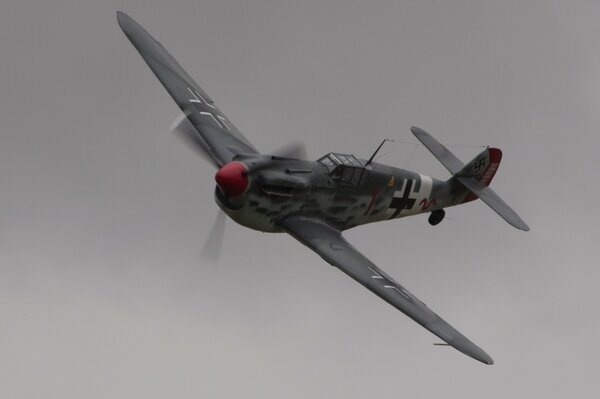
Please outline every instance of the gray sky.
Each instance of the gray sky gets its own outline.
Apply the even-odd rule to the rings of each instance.
[[[54,0],[7,2],[0,5],[0,226],[0,398],[274,397],[298,398],[431,397],[471,398],[542,397],[590,397],[597,391],[600,280],[596,254],[600,101],[600,3],[592,1],[344,1],[338,0],[270,1],[108,1]],[[345,234],[354,245],[492,356],[497,363],[489,368],[451,349],[432,346],[435,337],[289,237],[257,233],[228,222],[220,266],[208,264],[199,253],[218,209],[212,198],[214,170],[167,132],[178,109],[119,29],[114,11],[125,10],[162,42],[257,147],[266,152],[297,139],[305,142],[312,159],[334,149],[367,158],[383,137],[415,142],[408,128],[414,124],[429,131],[467,161],[479,150],[461,145],[491,145],[503,148],[504,158],[493,186],[532,228],[528,234],[514,230],[480,202],[447,210],[448,219],[434,229],[420,216],[357,228]],[[447,172],[421,147],[410,161],[413,145],[396,143],[380,161],[445,179]]]

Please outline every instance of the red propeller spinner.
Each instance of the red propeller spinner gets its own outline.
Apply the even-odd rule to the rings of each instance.
[[[217,171],[215,178],[217,184],[226,195],[238,196],[244,193],[248,187],[248,183],[247,168],[242,162],[233,161],[226,164]]]

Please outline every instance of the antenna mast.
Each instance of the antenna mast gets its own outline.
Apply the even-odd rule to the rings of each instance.
[[[384,143],[388,141],[390,142],[394,142],[394,140],[386,138],[386,139],[383,140],[369,159],[365,165],[365,167],[370,165],[372,163],[375,156],[379,151],[384,144]]]

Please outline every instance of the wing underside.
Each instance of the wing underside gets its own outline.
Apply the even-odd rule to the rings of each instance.
[[[257,153],[256,149],[252,145],[227,118],[218,108],[213,101],[187,73],[159,42],[154,39],[148,32],[129,16],[119,11],[117,15],[119,25],[125,34],[140,54],[144,60],[192,124],[198,135],[196,139],[202,144],[218,165],[222,165],[230,161],[234,155],[241,153]]]
[[[299,216],[287,217],[280,222],[281,227],[288,233],[322,257],[325,261],[338,268],[378,296],[408,316],[444,341],[461,352],[475,359],[487,364],[493,364],[492,358],[484,351],[473,343],[431,310],[422,302],[365,257],[343,238],[340,232],[325,222],[315,219]]]

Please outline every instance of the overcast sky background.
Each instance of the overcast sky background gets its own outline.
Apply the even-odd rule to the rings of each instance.
[[[243,397],[328,398],[401,397],[422,398],[593,397],[598,391],[600,273],[598,269],[598,160],[600,116],[600,3],[595,1],[446,1],[236,0],[140,1],[22,0],[0,4],[0,398],[126,398]],[[466,161],[481,150],[463,145],[492,145],[503,149],[504,160],[492,185],[532,228],[527,234],[514,229],[480,202],[447,210],[448,219],[432,229],[426,215],[356,228],[345,234],[354,245],[494,358],[496,365],[485,366],[452,349],[432,346],[437,338],[286,235],[260,234],[228,221],[222,259],[217,267],[199,255],[218,209],[212,198],[214,170],[167,131],[178,109],[118,27],[115,10],[127,12],[163,43],[256,147],[267,152],[297,139],[305,142],[312,160],[330,151],[350,152],[366,159],[383,137],[416,142],[409,130],[412,124],[426,129]],[[398,143],[379,161],[445,179],[449,174],[425,149]]]

